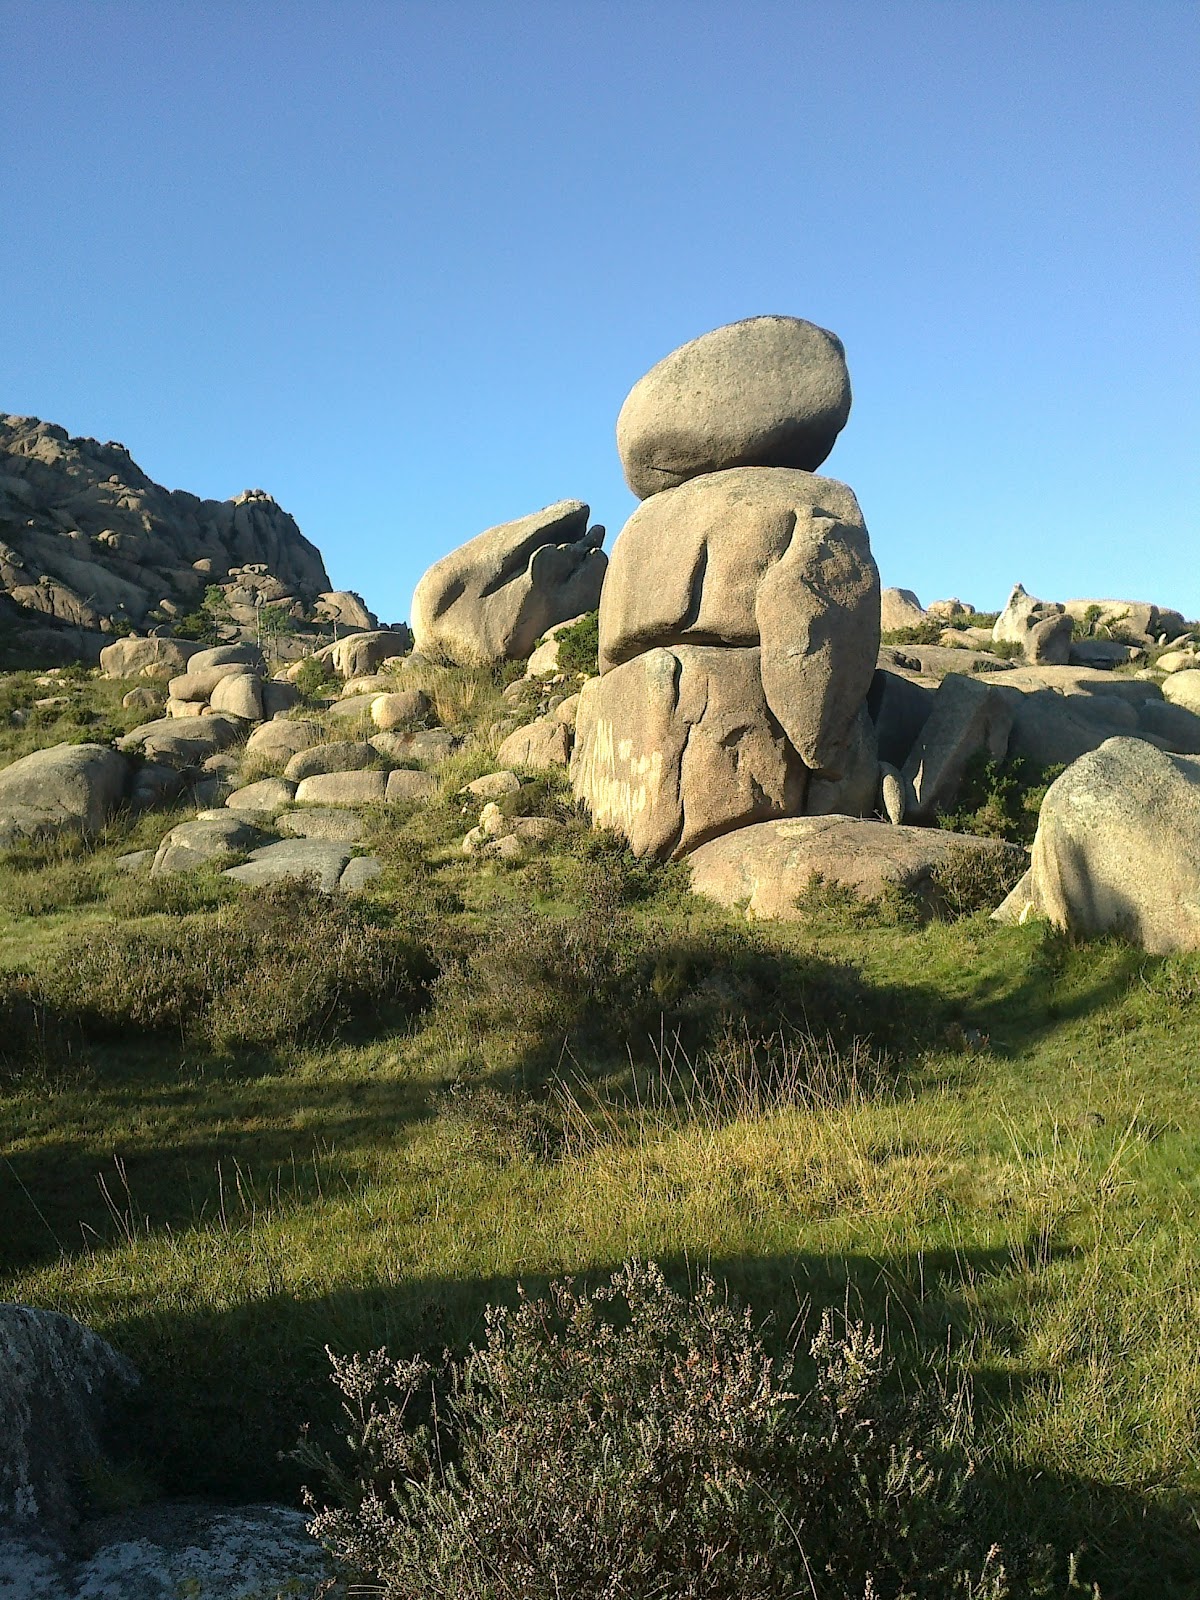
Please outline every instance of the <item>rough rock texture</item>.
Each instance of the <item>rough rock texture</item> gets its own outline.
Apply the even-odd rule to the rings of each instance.
[[[139,726],[119,741],[120,750],[141,750],[146,756],[175,766],[192,766],[237,742],[245,731],[245,725],[232,717],[215,715],[170,717]]]
[[[411,760],[428,761],[441,761],[454,751],[458,741],[448,729],[438,728],[408,732],[385,732],[371,736],[369,746],[388,760],[399,761]]]
[[[548,716],[516,730],[502,742],[497,752],[497,759],[507,766],[521,766],[541,770],[568,766],[571,750],[571,733],[567,726],[554,717]]]
[[[1029,663],[1040,665],[1066,665],[1070,654],[1073,620],[1061,606],[1048,604],[1034,598],[1018,583],[1011,592],[1005,607],[993,627],[992,636],[994,642],[1020,644]]]
[[[568,499],[529,516],[484,531],[433,565],[420,580],[413,598],[412,625],[416,650],[468,666],[528,658],[541,635],[556,624],[597,608],[608,562],[600,548],[604,528],[588,529],[589,507]]]
[[[184,670],[188,660],[201,647],[189,641],[154,637],[148,638],[124,637],[100,650],[99,663],[105,677],[117,679],[141,675],[168,678]]]
[[[1193,670],[1180,671],[1169,676],[1162,686],[1162,692],[1165,700],[1200,716],[1200,670]]]
[[[412,727],[421,722],[431,711],[431,702],[428,695],[422,690],[402,690],[397,692],[376,695],[370,705],[370,716],[375,727],[382,731],[390,731]]]
[[[952,806],[970,758],[980,752],[995,762],[1004,759],[1014,716],[1009,702],[986,682],[959,675],[947,675],[933,698],[932,709],[902,769],[906,792],[906,814],[915,822],[929,822]]]
[[[311,878],[322,892],[333,893],[351,857],[351,846],[342,842],[312,838],[298,838],[269,843],[251,851],[246,863],[226,870],[224,876],[243,884],[257,886],[288,880]]]
[[[412,645],[412,635],[407,628],[396,628],[363,633],[354,633],[314,651],[314,658],[328,661],[335,672],[345,680],[374,673],[382,662],[406,654]]]
[[[758,650],[680,645],[673,650],[655,649],[587,683],[581,693],[571,774],[574,793],[588,803],[595,824],[623,832],[636,855],[679,856],[714,835],[774,816],[796,814],[803,804],[807,771],[765,703]]]
[[[879,647],[879,582],[859,504],[847,486],[806,472],[742,467],[704,477],[652,498],[635,512],[616,542],[600,606],[600,666],[603,673],[649,649],[680,644],[762,646],[761,674],[766,703],[807,765],[838,776],[852,722],[871,684]]]
[[[914,592],[906,589],[891,587],[882,590],[880,598],[881,628],[883,632],[918,626],[926,621],[928,615]]]
[[[314,615],[320,620],[335,622],[345,627],[367,631],[378,629],[378,618],[366,606],[361,596],[352,591],[330,591],[317,596],[313,608]]]
[[[423,770],[396,769],[388,774],[384,798],[389,802],[422,801],[432,799],[439,792],[439,782],[435,775]]]
[[[297,786],[279,778],[266,778],[243,787],[231,793],[225,800],[226,808],[241,811],[273,811],[279,807],[291,803]]]
[[[1096,628],[1114,637],[1144,645],[1156,642],[1165,634],[1171,640],[1186,629],[1185,618],[1177,611],[1140,601],[1106,599],[1100,600],[1077,599],[1066,601],[1064,609],[1068,615],[1079,621],[1091,620]]]
[[[935,691],[934,686],[916,682],[893,671],[881,668],[874,673],[866,701],[868,712],[875,726],[879,759],[897,768],[902,767],[931,712]]]
[[[555,674],[559,669],[559,635],[585,619],[582,615],[561,622],[546,631],[543,641],[530,655],[526,670],[526,677],[531,678]]]
[[[365,769],[328,772],[307,777],[301,780],[296,790],[295,799],[297,804],[313,803],[338,806],[363,804],[382,801],[385,797],[388,775],[379,769]]]
[[[1163,752],[1140,739],[1113,738],[1073,763],[1049,788],[1041,809],[1030,870],[997,913],[1000,920],[1021,920],[1031,911],[1081,935],[1117,933],[1155,953],[1200,948],[1200,761]]]
[[[637,382],[623,405],[617,422],[617,444],[627,482],[641,500],[702,474],[738,466],[789,467],[813,472],[825,460],[848,416],[852,397],[843,347],[835,335],[800,318],[763,315],[715,329],[671,352]]]
[[[0,770],[0,849],[21,837],[68,831],[96,833],[123,798],[129,781],[129,763],[115,750],[96,744],[63,744],[30,753]]]
[[[365,823],[359,814],[351,810],[328,807],[311,806],[286,813],[278,818],[275,825],[280,833],[291,836],[321,839],[350,844],[360,842],[365,831]]]
[[[251,673],[239,673],[224,677],[218,682],[212,692],[209,703],[214,711],[225,713],[245,721],[258,722],[263,719],[263,704],[262,685],[259,677]]]
[[[796,818],[759,824],[701,845],[690,857],[692,889],[729,907],[742,908],[755,917],[796,921],[804,915],[796,904],[814,876],[853,889],[866,898],[878,898],[889,885],[897,885],[915,896],[931,911],[937,911],[938,897],[932,876],[937,867],[965,848],[1019,855],[1016,847],[941,830],[909,827],[837,816]]]
[[[247,757],[252,755],[267,760],[285,760],[322,742],[324,734],[319,724],[296,719],[280,719],[266,722],[251,733],[246,743],[245,750]]]
[[[78,1510],[79,1474],[102,1459],[111,1406],[139,1383],[136,1371],[126,1359],[85,1326],[59,1313],[13,1304],[0,1305],[0,1527],[38,1524],[43,1531],[73,1522]]]
[[[307,1532],[305,1514],[288,1507],[264,1505],[233,1507],[156,1504],[85,1527],[69,1553],[42,1535],[0,1537],[0,1595],[16,1600],[279,1600],[320,1595],[336,1600],[346,1593],[342,1585],[325,1588],[331,1577],[329,1559]]]
[[[233,812],[219,812],[212,815],[203,815],[178,825],[167,833],[159,845],[150,870],[152,878],[184,871],[190,871],[226,856],[248,850],[259,842],[261,834],[257,828]]]
[[[318,774],[344,772],[367,768],[377,760],[377,753],[370,744],[362,741],[340,741],[305,746],[287,761],[282,775],[289,781],[298,782]]]
[[[810,779],[804,810],[806,815],[840,815],[854,817],[867,817],[875,814],[879,800],[881,778],[876,729],[864,704],[860,708],[852,726],[843,775],[835,780],[815,775]]]
[[[29,613],[88,629],[142,621],[165,600],[177,610],[195,605],[207,583],[239,567],[259,566],[278,579],[281,593],[311,601],[331,587],[319,552],[300,532],[293,519],[261,490],[249,490],[232,500],[217,502],[162,488],[138,468],[123,445],[69,437],[64,428],[32,418],[0,415],[0,588]],[[208,563],[207,573],[196,570],[199,561]]]

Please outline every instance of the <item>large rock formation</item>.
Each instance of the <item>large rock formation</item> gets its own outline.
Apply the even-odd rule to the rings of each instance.
[[[121,754],[104,745],[87,743],[59,745],[36,751],[0,770],[0,849],[7,848],[22,839],[70,831],[89,835],[97,832],[123,799],[129,782],[129,764]]]
[[[1140,738],[1112,738],[1073,763],[1049,788],[1041,808],[1030,869],[996,914],[999,920],[1020,921],[1033,912],[1079,934],[1119,933],[1155,953],[1200,948],[1200,761],[1161,751]]]
[[[319,551],[301,533],[294,520],[266,493],[255,488],[222,502],[158,486],[136,465],[123,445],[70,437],[63,428],[37,419],[0,414],[0,587],[33,623],[56,624],[81,631],[80,648],[86,648],[86,636],[172,618],[195,607],[209,585],[224,584],[224,602],[235,621],[239,608],[252,623],[260,603],[309,607],[331,588]]]
[[[580,501],[566,500],[531,515],[484,531],[433,565],[421,578],[414,595],[411,620],[416,651],[468,666],[528,658],[540,638],[550,627],[597,608],[608,562],[601,548],[603,527],[588,528],[589,507]]]
[[[880,584],[860,509],[849,488],[788,463],[823,459],[850,401],[841,346],[832,336],[794,319],[768,317],[718,331],[677,352],[634,388],[617,430],[624,463],[656,461],[655,476],[630,481],[650,496],[630,519],[616,543],[599,610],[599,677],[584,685],[578,707],[571,782],[598,824],[620,829],[638,854],[679,855],[722,833],[802,810],[812,777],[816,804],[873,804],[879,782],[875,742],[861,718],[879,647]],[[680,443],[671,472],[645,441]],[[823,411],[814,397],[835,397]]]
[[[718,328],[673,351],[641,378],[624,402],[617,424],[618,449],[629,487],[642,499],[701,475],[736,466],[791,467],[813,472],[828,456],[850,410],[851,394],[843,347],[835,335],[800,318],[763,315]]]

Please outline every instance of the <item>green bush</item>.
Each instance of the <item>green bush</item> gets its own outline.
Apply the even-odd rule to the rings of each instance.
[[[292,680],[303,700],[311,703],[318,700],[324,690],[336,681],[336,675],[328,661],[324,658],[313,656],[304,660]]]
[[[559,671],[567,674],[575,673],[590,676],[598,674],[599,625],[599,614],[597,610],[582,617],[570,627],[557,634]]]
[[[348,1462],[304,1451],[303,1459],[323,1467],[337,1503],[318,1512],[313,1530],[349,1575],[372,1582],[385,1600],[556,1600],[567,1594],[578,1600],[772,1600],[811,1595],[826,1600],[934,1600],[940,1596],[998,1600],[1011,1592],[998,1549],[981,1535],[965,1409],[935,1383],[908,1398],[894,1393],[881,1342],[860,1324],[839,1325],[826,1313],[810,1348],[816,1376],[806,1383],[797,1360],[773,1361],[746,1313],[707,1274],[689,1297],[671,1291],[657,1267],[628,1264],[590,1294],[566,1279],[511,1309],[489,1308],[484,1343],[437,1369],[422,1360],[392,1360],[386,1352],[332,1359],[347,1425]]]
[[[1028,859],[1023,852],[981,848],[963,843],[954,847],[932,873],[933,891],[940,910],[952,918],[993,910],[1005,899],[1026,870]]]
[[[1019,756],[999,763],[978,752],[967,764],[953,811],[942,814],[938,820],[941,826],[960,832],[1025,844],[1032,842],[1042,801],[1049,786],[1064,769],[1060,766],[1038,769]]]

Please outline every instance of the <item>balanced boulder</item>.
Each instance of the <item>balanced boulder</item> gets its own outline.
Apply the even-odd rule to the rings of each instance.
[[[993,626],[992,637],[994,642],[1020,645],[1028,662],[1038,665],[1065,665],[1069,658],[1074,623],[1062,606],[1048,604],[1034,598],[1018,583],[1011,592],[1005,607]]]
[[[412,625],[417,651],[468,666],[528,658],[542,634],[555,625],[597,608],[608,562],[601,549],[604,529],[588,529],[589,507],[580,501],[566,500],[526,517],[486,530],[433,565],[420,580],[413,598]]]
[[[627,483],[640,500],[700,475],[738,466],[789,467],[813,472],[825,460],[848,416],[852,399],[843,346],[834,334],[796,317],[760,316],[718,328],[674,350],[640,379],[624,402],[617,424],[617,444]]]

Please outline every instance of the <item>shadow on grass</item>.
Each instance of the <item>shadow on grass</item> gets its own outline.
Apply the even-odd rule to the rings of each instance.
[[[421,1351],[432,1357],[482,1339],[485,1306],[516,1303],[516,1277],[412,1279],[305,1300],[272,1294],[223,1312],[190,1313],[169,1307],[123,1321],[107,1331],[139,1363],[148,1380],[131,1427],[141,1465],[165,1492],[242,1499],[298,1495],[303,1475],[288,1455],[306,1424],[318,1442],[333,1441],[337,1407],[324,1347],[343,1353],[387,1345],[395,1356]],[[961,1291],[967,1278],[1006,1270],[1007,1251],[880,1257],[802,1254],[698,1263],[677,1258],[660,1263],[676,1288],[694,1284],[702,1265],[769,1322],[766,1342],[777,1349],[815,1329],[826,1306],[885,1329],[899,1384],[908,1388],[945,1369],[946,1353],[968,1326]],[[1045,1543],[1059,1551],[1064,1574],[1068,1554],[1081,1553],[1081,1576],[1100,1585],[1104,1600],[1191,1600],[1200,1563],[1197,1508],[1183,1499],[1076,1477],[1036,1474],[984,1462],[977,1481],[995,1538],[1012,1553]],[[1053,1374],[979,1369],[971,1377],[979,1421],[1054,1383]],[[606,1279],[614,1263],[575,1275],[585,1285]],[[547,1277],[526,1274],[518,1281],[532,1294],[545,1289]]]

